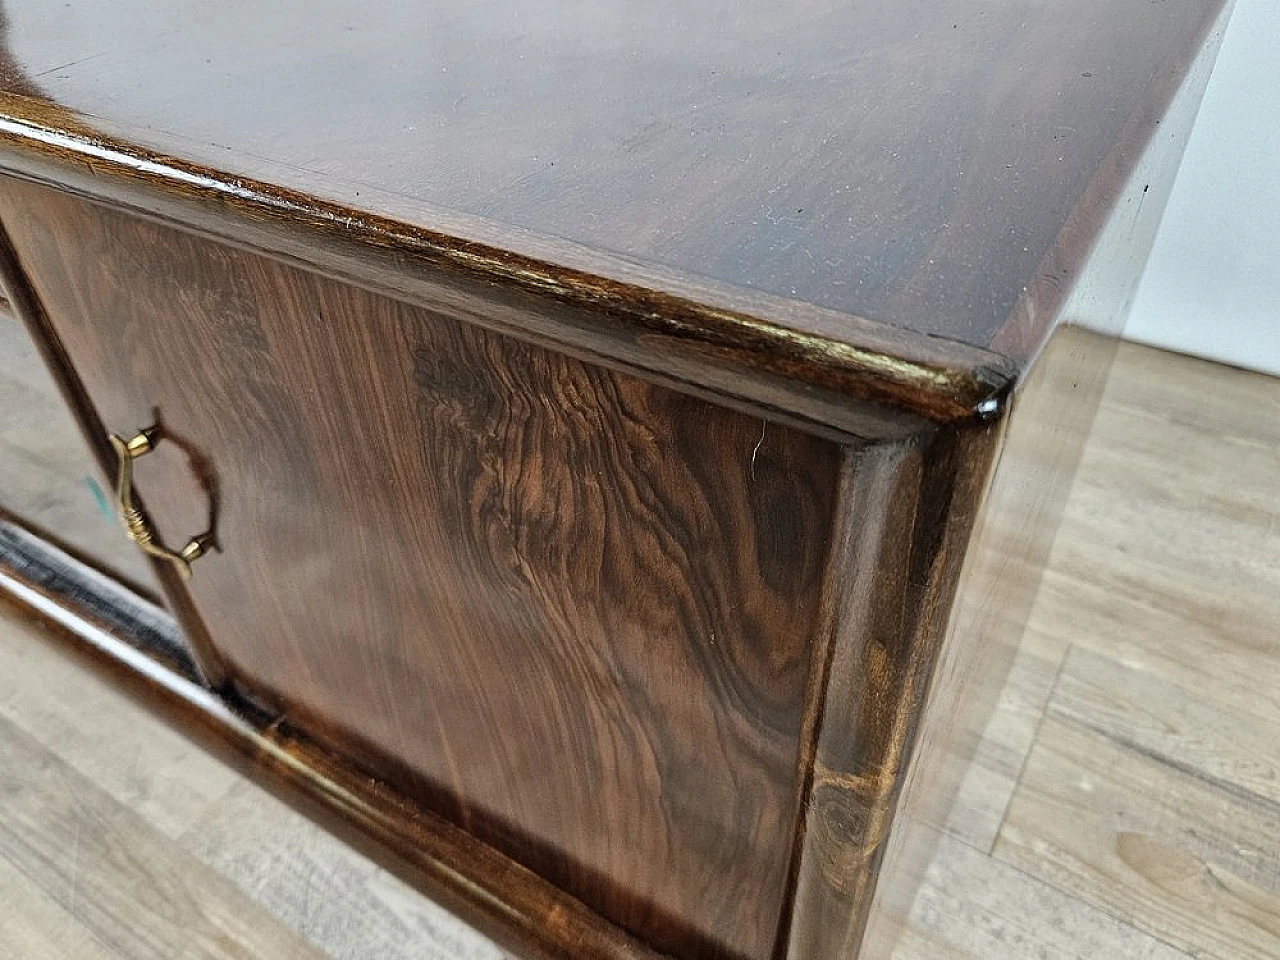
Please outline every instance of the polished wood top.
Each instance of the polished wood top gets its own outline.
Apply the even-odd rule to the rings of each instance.
[[[895,328],[1024,360],[1042,340],[1097,231],[1224,3],[1220,0],[787,0],[569,4],[532,0],[337,3],[330,0],[282,0],[272,3],[34,1],[6,4],[0,100],[0,169],[13,169],[15,143],[70,130],[62,149],[84,153],[97,134],[169,175],[180,157],[187,187],[207,173],[227,191],[323,201],[371,244],[395,225],[432,232],[437,242],[478,241],[467,254],[482,270],[503,263],[524,282],[565,293],[562,268],[735,311],[829,343],[917,357],[921,346],[895,346]],[[961,403],[999,390],[1000,377],[980,377]],[[955,367],[982,366],[971,354],[956,354]],[[95,176],[116,159],[95,158]]]

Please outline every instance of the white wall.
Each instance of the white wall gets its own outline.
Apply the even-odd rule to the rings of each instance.
[[[1280,68],[1280,2],[1276,0],[1238,0],[1129,320],[1126,335],[1132,339],[1280,375]]]

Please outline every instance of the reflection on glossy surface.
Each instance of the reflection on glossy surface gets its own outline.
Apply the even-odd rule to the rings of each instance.
[[[1181,66],[1214,18],[1219,5],[1188,0],[1078,0],[1047,4],[1025,0],[907,0],[755,2],[565,4],[539,0],[492,3],[309,2],[195,4],[138,0],[110,5],[80,0],[9,5],[9,91],[33,84],[57,102],[143,144],[180,148],[188,159],[428,224],[449,210],[744,287],[985,346],[1014,311],[1052,314],[1057,289],[1079,267],[1080,251],[1060,251],[1051,286],[1032,284],[1074,207],[1085,222],[1101,217],[1114,194],[1112,173],[1093,179],[1105,162],[1122,172],[1141,147]]]
[[[1062,318],[1014,398],[1004,432],[1000,458],[965,565],[952,618],[947,647],[939,667],[892,842],[885,859],[867,934],[866,957],[887,958],[909,912],[939,835],[953,813],[951,805],[1023,642],[1024,630],[1135,293],[1218,48],[1216,41],[1202,50],[1162,122],[1160,133],[1145,151],[1063,307]]]
[[[225,552],[206,558],[189,594],[238,684],[352,764],[386,780],[666,952],[701,957],[847,956],[859,948],[873,892],[872,945],[910,896],[915,857],[948,792],[930,780],[956,766],[1031,589],[1110,341],[1075,325],[1115,326],[1163,198],[1130,172],[1219,4],[1182,0],[962,0],[734,6],[726,3],[570,10],[546,2],[347,9],[333,4],[189,9],[136,0],[106,16],[89,5],[24,5],[10,23],[10,87],[0,107],[0,166],[67,189],[0,178],[0,207],[28,274],[97,412],[113,431],[141,428],[154,410],[226,480]],[[625,286],[510,255],[549,249],[547,235],[640,261],[759,291],[737,315],[638,288],[657,273]],[[163,531],[198,530],[184,471],[164,468],[164,449],[139,481]],[[772,418],[833,385],[814,409],[881,421],[867,446]],[[942,639],[998,429],[1006,443],[946,644]],[[974,415],[977,401],[998,398],[1060,320],[1005,425]],[[453,230],[487,223],[487,251],[369,217],[361,209]],[[832,307],[940,337],[911,336],[820,307]],[[167,215],[232,244],[134,215]],[[1186,127],[1173,123],[1151,141],[1170,151]],[[1150,174],[1166,185],[1176,157],[1161,156]],[[633,362],[646,378],[581,360]],[[377,456],[341,457],[354,437]],[[36,84],[53,107],[18,95]]]
[[[0,314],[0,508],[50,534],[117,577],[144,586],[152,595],[157,593],[149,567],[127,538],[114,516],[111,498],[61,397],[24,329],[10,316]]]
[[[235,680],[349,762],[380,777],[659,949],[677,957],[770,959],[784,907],[803,771],[802,738],[811,660],[820,633],[827,550],[845,450],[829,440],[712,404],[34,184],[0,178],[0,211],[55,330],[104,422],[117,430],[148,421],[153,404],[163,410],[167,441],[137,464],[137,490],[168,543],[201,527],[206,503],[173,448],[179,438],[215,466],[223,496],[217,531],[223,549],[200,559],[186,588]]]

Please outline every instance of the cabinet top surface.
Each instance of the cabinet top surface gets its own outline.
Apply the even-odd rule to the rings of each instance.
[[[1021,358],[1044,330],[1009,331],[1012,316],[1038,316],[1025,301],[1049,261],[1068,274],[1084,256],[1062,254],[1064,227],[1083,224],[1085,241],[1107,210],[1222,7],[1220,0],[657,0],[644,4],[496,0],[490,3],[302,0],[267,3],[58,0],[4,5],[0,114],[68,115],[117,139],[206,168],[569,267],[636,277],[659,289],[673,276],[759,302],[759,317],[777,308],[803,329],[806,309],[827,318],[846,316]]]

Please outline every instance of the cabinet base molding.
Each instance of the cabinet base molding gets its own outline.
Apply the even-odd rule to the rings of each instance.
[[[523,956],[545,960],[660,960],[661,955],[521,866],[357,770],[339,762],[288,728],[287,724],[232,695],[222,696],[201,686],[182,652],[177,626],[168,615],[0,513],[0,602],[10,603],[41,624],[57,647],[103,676],[189,738],[503,946]]]

